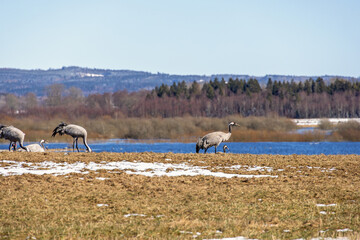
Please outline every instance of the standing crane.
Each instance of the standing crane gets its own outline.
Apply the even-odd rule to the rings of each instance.
[[[12,147],[14,147],[14,150],[16,150],[16,143],[19,142],[20,147],[28,152],[29,150],[28,148],[23,146],[24,139],[25,137],[25,133],[23,133],[20,129],[16,128],[13,126],[0,125],[0,138],[3,138],[10,141],[9,150],[10,152]]]
[[[78,142],[78,137],[83,138],[83,142],[88,152],[91,152],[91,148],[88,146],[87,141],[87,132],[83,127],[73,124],[67,124],[62,122],[53,130],[52,137],[55,137],[57,133],[58,134],[62,135],[64,134],[71,135],[69,136],[73,137],[73,152],[74,150],[74,146],[76,142],[76,148],[79,153]]]
[[[217,151],[217,147],[223,142],[228,140],[231,136],[232,126],[238,126],[240,125],[234,122],[230,122],[228,125],[228,127],[229,131],[227,133],[219,131],[206,134],[205,136],[198,138],[196,146],[196,153],[199,153],[200,149],[204,149],[205,150],[204,153],[206,153],[208,149],[209,148],[213,146],[215,147],[215,154]]]

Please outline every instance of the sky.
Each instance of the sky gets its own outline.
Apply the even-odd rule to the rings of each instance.
[[[107,69],[124,69],[144,71],[155,73],[212,75],[210,74],[245,74],[259,76],[270,74],[295,75],[336,75],[360,77],[360,0],[246,0],[130,0],[126,1],[118,0],[65,0],[59,1],[37,0],[0,0],[0,68],[45,69],[72,66]]]

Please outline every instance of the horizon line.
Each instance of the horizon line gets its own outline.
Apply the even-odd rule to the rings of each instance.
[[[104,68],[90,67],[74,66],[76,65],[70,66],[64,66],[56,68],[52,68],[52,67],[46,69],[42,68],[28,68],[6,67],[0,67],[0,70],[4,70],[6,69],[13,70],[36,71],[42,71],[61,70],[65,68],[79,68],[93,70],[117,71],[126,71],[141,72],[153,74],[179,75],[188,76],[206,76],[210,77],[212,76],[231,75],[235,75],[253,77],[279,76],[284,76],[293,77],[291,76],[300,77],[344,77],[360,79],[360,76],[356,76],[336,74],[307,74],[309,75],[302,74],[298,75],[294,74],[287,74],[271,73],[273,74],[268,73],[264,75],[260,74],[258,75],[254,74],[236,73],[224,73],[202,74],[184,74],[174,73],[158,72],[160,71],[155,72],[143,70],[121,69]]]

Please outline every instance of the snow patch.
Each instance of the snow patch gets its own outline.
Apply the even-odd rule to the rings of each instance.
[[[104,75],[100,74],[86,73],[79,73],[80,77],[104,77]]]
[[[127,214],[123,216],[126,218],[134,216],[146,217],[146,215],[144,214],[139,214],[133,213],[135,214]]]
[[[107,204],[97,204],[98,207],[106,207],[110,205]]]
[[[316,206],[321,207],[330,207],[338,205],[336,204],[316,204]]]
[[[4,162],[6,166],[0,166],[0,175],[5,176],[28,174],[40,175],[49,174],[57,176],[58,175],[65,175],[71,173],[87,174],[91,171],[95,171],[103,169],[106,170],[120,170],[124,171],[128,174],[134,174],[152,177],[159,176],[167,176],[171,177],[178,176],[196,176],[200,175],[227,178],[239,177],[240,178],[250,178],[273,177],[277,177],[279,176],[267,175],[250,175],[233,174],[221,172],[213,172],[205,168],[208,167],[193,166],[186,163],[179,164],[132,162],[125,161],[119,162],[97,163],[91,162],[87,164],[82,162],[78,162],[70,164],[68,163],[57,163],[48,161],[37,163],[31,163],[2,160],[0,164]],[[97,180],[106,180],[107,178],[98,177]]]
[[[301,126],[312,126],[319,125],[323,119],[315,118],[311,119],[292,119],[292,120],[296,125]],[[356,121],[360,123],[360,118],[328,118],[327,120],[331,123],[335,124],[348,122],[349,121]]]

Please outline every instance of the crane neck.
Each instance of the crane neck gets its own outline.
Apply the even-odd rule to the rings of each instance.
[[[230,134],[232,130],[232,125],[228,124],[230,125],[228,125],[229,131]]]

